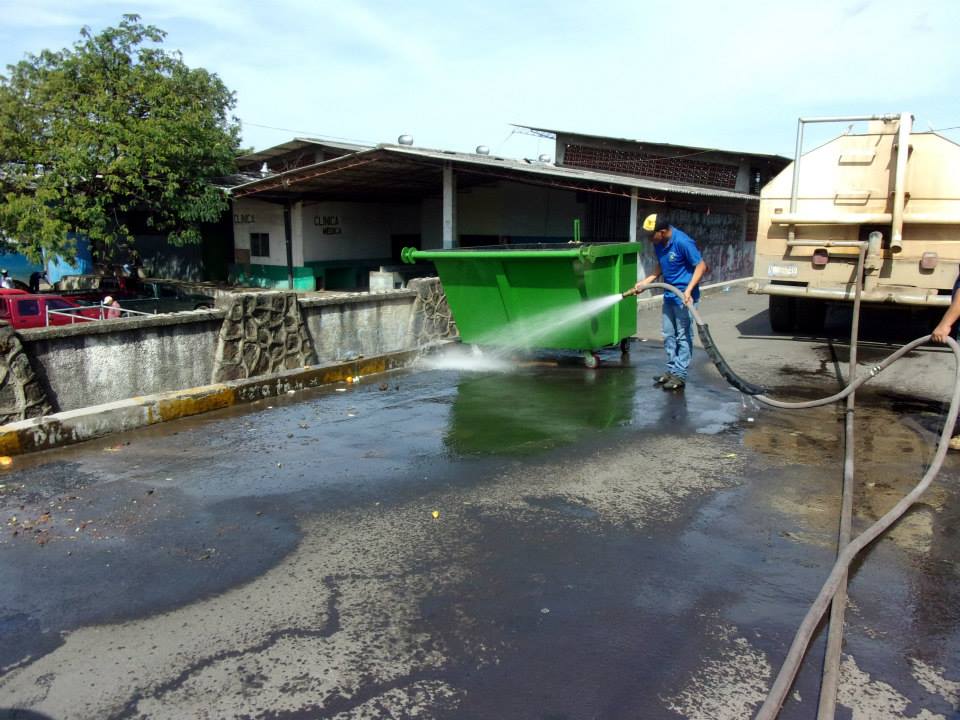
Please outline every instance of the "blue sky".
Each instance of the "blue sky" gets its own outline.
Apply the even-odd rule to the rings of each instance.
[[[955,39],[960,23],[960,1],[887,0],[719,1],[526,2],[522,0],[461,3],[447,1],[367,2],[203,0],[70,0],[0,0],[0,66],[19,61],[25,53],[71,45],[83,24],[96,30],[117,22],[123,13],[134,12],[168,32],[166,47],[181,50],[187,63],[214,71],[236,92],[245,145],[261,148],[306,134],[370,142],[394,142],[400,133],[414,134],[417,145],[469,151],[481,143],[506,156],[529,157],[552,150],[552,142],[511,132],[510,122],[606,135],[748,151],[792,154],[797,116],[912,111],[920,129],[960,126],[960,45]],[[960,142],[960,130],[945,133]]]

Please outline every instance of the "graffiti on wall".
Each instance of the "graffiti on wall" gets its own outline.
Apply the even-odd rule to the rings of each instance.
[[[698,212],[687,210],[669,210],[670,223],[690,235],[695,241],[709,267],[709,273],[703,279],[703,283],[715,283],[751,276],[753,269],[755,243],[743,240],[744,220],[743,213],[708,212]],[[639,259],[646,272],[655,265],[655,256],[649,242],[645,242]],[[645,234],[641,232],[639,237],[644,238]]]

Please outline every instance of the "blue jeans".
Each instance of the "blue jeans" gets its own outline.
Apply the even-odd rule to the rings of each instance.
[[[664,301],[662,308],[662,330],[667,361],[665,370],[669,373],[686,380],[693,349],[693,321],[692,316],[686,306],[676,304]]]

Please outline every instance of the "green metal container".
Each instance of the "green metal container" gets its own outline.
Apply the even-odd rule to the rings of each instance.
[[[539,324],[552,327],[555,320],[575,311],[585,302],[621,293],[634,286],[637,280],[637,243],[611,244],[524,245],[425,251],[405,247],[402,253],[403,261],[409,263],[427,260],[435,265],[463,341],[480,345],[515,344],[503,338],[515,339],[515,330],[530,333],[531,345],[540,348],[583,350],[590,365],[590,354],[602,348],[619,344],[636,333],[636,297],[625,298],[595,315],[565,324],[545,334],[537,330]]]

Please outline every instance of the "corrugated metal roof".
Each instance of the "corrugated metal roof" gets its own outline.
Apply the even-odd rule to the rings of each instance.
[[[706,153],[718,153],[743,157],[747,156],[779,161],[790,163],[792,159],[780,155],[714,148],[683,145],[654,141],[598,135],[580,132],[513,124],[514,127],[525,129],[540,133],[551,134],[555,137],[560,135],[631,144],[668,148],[679,151],[690,151]]]
[[[628,188],[632,188],[736,199],[759,199],[755,195],[733,191],[667,182],[614,173],[555,165],[533,161],[509,159],[491,156],[414,148],[402,146],[382,145],[384,149],[392,152],[444,160],[454,160],[459,163],[485,167],[505,167],[516,172],[579,180],[585,182],[615,185]]]
[[[321,139],[305,137],[298,137],[290,141],[255,152],[238,157],[237,162],[241,165],[260,163],[307,147],[324,148],[351,153],[369,149],[373,146],[331,141]]]
[[[656,180],[530,161],[451,151],[384,144],[377,147],[291,170],[236,186],[231,191],[237,198],[272,190],[332,192],[336,187],[339,174],[346,181],[345,173],[354,175],[358,187],[366,173],[371,181],[384,182],[388,175],[394,175],[412,190],[414,185],[440,189],[436,182],[422,173],[414,177],[403,176],[404,167],[431,165],[436,172],[447,162],[468,173],[587,191],[608,192],[615,188],[622,190],[636,189],[666,193],[737,200],[758,200],[757,196],[746,193],[665,182]],[[380,163],[381,171],[372,175],[374,163]]]

